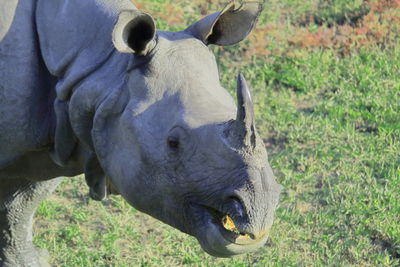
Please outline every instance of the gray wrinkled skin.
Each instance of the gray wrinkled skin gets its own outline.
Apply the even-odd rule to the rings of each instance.
[[[215,59],[207,45],[231,45],[244,39],[251,30],[261,10],[259,3],[229,4],[221,11],[208,16],[181,32],[156,31],[152,17],[138,10],[127,0],[63,0],[0,0],[0,233],[0,266],[44,266],[43,261],[31,244],[32,217],[37,205],[59,183],[54,178],[60,176],[73,176],[84,172],[92,199],[102,200],[109,193],[119,193],[134,207],[180,230],[196,237],[205,251],[215,256],[226,257],[255,250],[265,244],[278,200],[280,187],[275,181],[263,143],[255,129],[251,95],[243,76],[238,77],[238,106],[220,83]],[[226,214],[232,218],[236,227],[235,233],[224,228],[221,221]]]

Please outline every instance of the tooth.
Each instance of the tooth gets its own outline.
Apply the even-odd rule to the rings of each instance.
[[[222,219],[222,224],[225,229],[233,232],[238,232],[238,231],[231,217],[227,215],[225,215]]]

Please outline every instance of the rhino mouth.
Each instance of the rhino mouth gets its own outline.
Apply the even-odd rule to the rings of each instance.
[[[224,238],[233,243],[235,243],[237,238],[241,235],[246,237],[246,234],[242,232],[239,231],[233,221],[229,215],[211,207],[203,206],[202,207],[206,213],[208,213],[210,222],[217,226]],[[228,225],[227,221],[232,221],[233,226]]]
[[[252,234],[246,233],[237,228],[236,223],[229,214],[227,214],[215,208],[199,204],[195,204],[191,203],[191,209],[192,227],[194,227],[191,232],[198,240],[204,250],[211,255],[219,257],[228,257],[252,251],[264,245],[267,235],[266,233],[258,236],[257,237]]]

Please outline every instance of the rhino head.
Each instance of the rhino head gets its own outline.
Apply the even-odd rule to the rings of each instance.
[[[80,141],[92,150],[94,154],[88,161],[86,174],[93,196],[101,199],[105,194],[106,176],[114,190],[120,194],[134,207],[184,232],[196,237],[204,250],[213,256],[226,257],[255,250],[265,244],[278,201],[280,186],[275,180],[267,158],[267,154],[262,140],[256,130],[251,93],[242,74],[237,77],[237,106],[231,96],[220,84],[216,61],[208,45],[231,45],[243,40],[253,27],[262,7],[260,3],[245,3],[239,6],[232,2],[220,12],[208,16],[181,32],[156,31],[155,24],[151,16],[138,10],[129,10],[121,12],[113,32],[113,42],[119,54],[129,58],[128,63],[116,66],[110,73],[119,68],[125,69],[116,82],[120,85],[106,96],[94,98],[90,93],[80,94],[78,90],[72,95],[69,108],[73,131]],[[102,175],[92,171],[93,165],[100,166]]]

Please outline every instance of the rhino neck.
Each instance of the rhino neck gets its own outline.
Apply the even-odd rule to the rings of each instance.
[[[126,77],[126,70],[130,60],[131,55],[123,54],[119,53],[114,50],[103,63],[93,70],[86,76],[81,78],[70,87],[71,94],[68,98],[67,104],[67,111],[74,135],[78,137],[78,140],[93,150],[93,144],[91,138],[91,133],[95,118],[104,117],[108,115],[112,115],[118,109],[112,110],[113,103],[123,91]],[[105,109],[107,106],[107,112]]]

